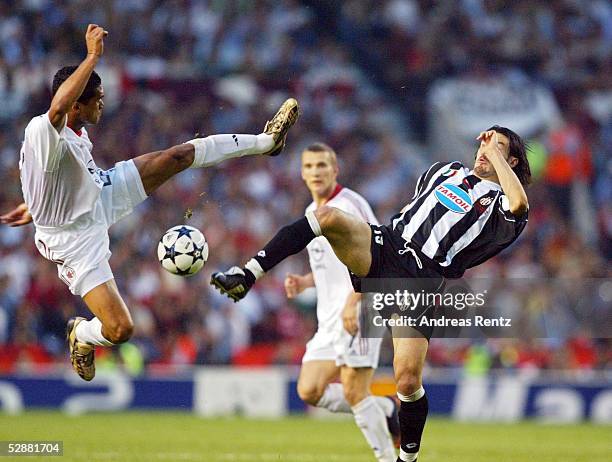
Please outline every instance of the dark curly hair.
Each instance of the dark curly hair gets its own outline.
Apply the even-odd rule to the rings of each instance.
[[[81,95],[77,101],[81,103],[86,103],[88,100],[96,95],[96,90],[101,84],[101,77],[93,70]],[[65,66],[56,72],[53,79],[52,88],[52,95],[55,95],[60,86],[75,72],[78,66]]]
[[[528,185],[531,181],[531,172],[527,156],[527,152],[529,148],[523,139],[513,131],[505,127],[502,127],[498,125],[494,125],[486,131],[493,130],[505,136],[509,139],[509,154],[518,160],[517,164],[512,169],[517,176],[522,185]]]

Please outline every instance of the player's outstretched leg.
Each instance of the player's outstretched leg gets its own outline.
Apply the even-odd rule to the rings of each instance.
[[[322,206],[290,225],[284,227],[242,268],[235,266],[224,272],[213,273],[210,283],[234,301],[244,298],[257,279],[286,258],[304,249],[311,240],[318,236],[326,237],[339,259],[350,271],[358,276],[364,276],[368,273],[371,263],[370,243],[371,237],[370,225],[334,207]]]
[[[294,125],[299,116],[299,104],[294,98],[288,98],[281,106],[273,118],[266,123],[263,133],[256,135],[214,135],[203,138],[197,138],[186,143],[193,144],[195,150],[193,163],[190,167],[208,167],[230,158],[253,154],[275,156],[279,155],[285,146],[287,134],[290,127]]]
[[[191,140],[164,150],[148,153],[135,158],[134,163],[140,175],[145,192],[149,195],[171,177],[188,168],[200,168],[211,167],[229,159],[251,155],[264,155],[275,156],[281,153],[285,145],[288,131],[295,123],[299,116],[299,105],[295,99],[289,98],[284,102],[271,120],[267,122],[263,132],[257,135],[245,134],[219,134]]]

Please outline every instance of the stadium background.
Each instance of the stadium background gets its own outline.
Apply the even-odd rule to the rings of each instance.
[[[468,163],[477,145],[470,140],[494,122],[506,123],[532,142],[533,184],[528,191],[531,210],[528,228],[510,249],[478,269],[478,274],[509,279],[540,277],[553,281],[570,273],[575,280],[610,277],[612,204],[612,7],[605,1],[386,0],[382,1],[267,1],[129,0],[104,2],[25,0],[0,2],[0,212],[21,202],[17,156],[27,120],[48,110],[51,75],[62,65],[79,63],[84,55],[84,30],[89,21],[109,29],[102,63],[97,67],[105,88],[105,111],[100,125],[89,129],[98,166],[109,169],[115,162],[191,139],[195,133],[258,133],[281,100],[289,94],[300,101],[303,116],[290,133],[286,152],[279,158],[247,158],[228,162],[214,169],[190,170],[173,179],[128,218],[111,228],[111,266],[136,323],[135,335],[127,346],[98,353],[98,368],[130,384],[133,394],[108,407],[191,407],[195,383],[212,379],[220,389],[259,381],[238,365],[281,366],[265,372],[261,390],[285,384],[285,403],[271,398],[255,415],[301,410],[292,386],[304,347],[316,327],[313,293],[291,303],[284,297],[283,278],[288,271],[308,271],[304,254],[282,264],[243,301],[233,305],[207,285],[210,272],[246,260],[281,226],[301,215],[310,198],[299,176],[299,153],[311,142],[324,141],[336,148],[340,159],[340,182],[364,194],[383,223],[410,198],[416,178],[433,160],[458,158]],[[457,408],[467,408],[467,417],[513,420],[535,415],[553,420],[612,420],[610,380],[611,342],[565,326],[542,340],[432,340],[426,377],[440,399],[431,399],[435,411],[462,417]],[[15,390],[24,406],[65,406],[79,385],[70,378],[63,331],[67,319],[85,308],[57,278],[55,267],[38,255],[32,240],[33,226],[0,229],[0,385]],[[188,223],[202,229],[210,244],[210,259],[202,273],[191,279],[178,279],[162,272],[154,254],[158,239],[168,227],[183,222],[187,208],[194,212]],[[571,313],[571,303],[510,283],[506,300],[547,323],[546,303]],[[505,401],[503,379],[518,381],[528,395],[519,409],[487,410],[487,403]],[[459,397],[466,377],[486,388],[488,381],[497,383],[498,397],[473,401]],[[377,386],[380,392],[392,391],[388,370],[381,369]],[[21,410],[7,391],[1,401],[7,413]],[[243,411],[245,403],[227,402],[218,412]],[[609,283],[597,306],[610,310]],[[202,366],[213,378],[195,377],[191,366]],[[389,344],[382,353],[383,367],[392,363]],[[610,322],[609,311],[603,311],[603,322]],[[551,392],[539,402],[537,394]]]

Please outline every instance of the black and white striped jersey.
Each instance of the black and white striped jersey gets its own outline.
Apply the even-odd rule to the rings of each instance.
[[[492,257],[511,244],[520,234],[526,226],[528,214],[519,217],[512,214],[509,209],[509,203],[500,186],[496,183],[478,178],[474,173],[459,162],[443,163],[439,162],[431,166],[418,180],[414,196],[402,212],[392,218],[391,225],[394,236],[400,234],[405,242],[405,246],[416,249],[425,258],[427,263],[446,277],[461,277],[465,270],[481,263]]]

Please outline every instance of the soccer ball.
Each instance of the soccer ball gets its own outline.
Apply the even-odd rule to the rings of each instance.
[[[208,245],[204,236],[198,229],[187,225],[179,225],[171,228],[163,235],[158,245],[157,254],[162,267],[170,273],[182,276],[189,276],[198,272],[204,265],[208,258]]]

